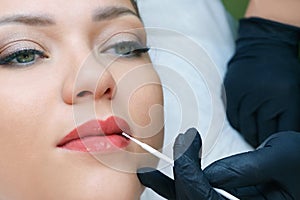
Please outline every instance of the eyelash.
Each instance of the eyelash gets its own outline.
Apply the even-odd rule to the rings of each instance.
[[[140,44],[140,43],[133,41],[123,41],[109,46],[102,51],[99,52],[101,53],[105,53],[114,54],[121,57],[128,58],[137,57],[141,57],[143,53],[144,54],[147,53],[150,49],[149,47],[145,47]],[[117,52],[118,50],[123,51],[125,52]],[[117,49],[119,48],[124,48],[122,49]],[[130,49],[125,49],[128,48]]]
[[[16,51],[8,55],[3,58],[0,58],[0,65],[6,66],[8,65],[15,66],[13,65],[20,66],[27,66],[31,65],[35,63],[37,59],[37,57],[42,58],[48,58],[48,54],[47,56],[46,53],[42,51],[34,49],[24,49],[22,50]],[[21,61],[19,56],[23,56],[23,58],[31,58],[31,60],[27,62],[28,61]],[[34,57],[31,57],[32,56]]]

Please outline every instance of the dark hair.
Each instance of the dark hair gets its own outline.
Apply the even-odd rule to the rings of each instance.
[[[131,2],[136,11],[138,16],[140,16],[139,13],[139,12],[136,0],[131,0]]]

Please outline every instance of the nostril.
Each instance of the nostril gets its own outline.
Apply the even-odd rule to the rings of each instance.
[[[104,93],[104,94],[108,99],[112,100],[112,99],[114,95],[114,91],[115,93],[114,88],[107,88]]]
[[[104,92],[104,94],[110,94],[111,93],[111,89],[109,88],[105,90],[107,91]]]
[[[78,97],[83,97],[91,95],[93,95],[93,92],[87,91],[82,91],[78,93],[77,96]],[[111,95],[112,90],[109,88],[107,88],[103,94],[104,95]]]
[[[89,95],[93,95],[93,93],[89,91],[83,91],[79,93],[78,92],[77,97],[83,97]]]

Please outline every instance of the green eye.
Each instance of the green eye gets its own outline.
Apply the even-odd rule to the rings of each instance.
[[[140,55],[149,51],[149,48],[143,46],[139,43],[134,41],[124,41],[110,46],[103,52],[101,53],[108,53],[113,54],[118,56],[129,57],[137,57],[142,56]]]
[[[136,49],[134,45],[125,43],[119,43],[121,44],[117,44],[115,47],[115,53],[119,55],[126,55]]]
[[[15,59],[16,59],[17,62],[21,64],[28,63],[29,63],[35,60],[35,57],[36,55],[30,52],[24,52],[24,53],[17,55]]]
[[[13,53],[5,57],[0,59],[0,65],[28,65],[32,64],[36,61],[38,57],[43,58],[47,58],[47,54],[46,56],[45,53],[41,51],[33,49],[25,49]]]

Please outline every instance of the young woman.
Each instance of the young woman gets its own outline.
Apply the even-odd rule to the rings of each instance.
[[[13,200],[51,200],[55,199],[72,200],[119,199],[129,200],[138,199],[143,189],[140,184],[135,173],[127,170],[143,165],[135,153],[141,151],[138,147],[123,137],[120,133],[125,132],[150,144],[157,149],[161,148],[163,140],[163,112],[161,108],[163,104],[160,80],[151,65],[147,54],[146,37],[142,23],[131,0],[92,0],[65,2],[54,0],[46,0],[42,2],[34,0],[23,1],[11,0],[2,0],[0,11],[0,96],[0,139],[1,152],[0,171],[0,199]]]

